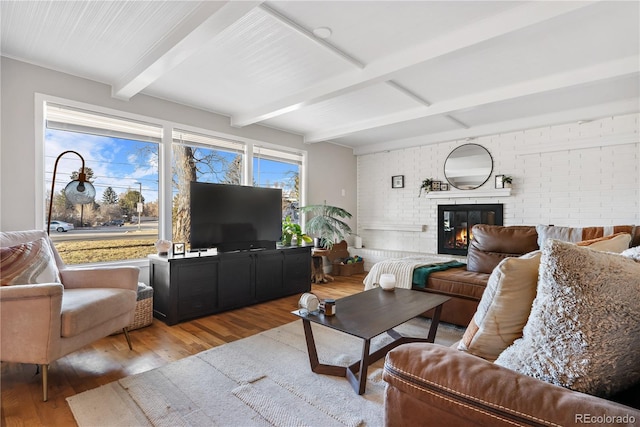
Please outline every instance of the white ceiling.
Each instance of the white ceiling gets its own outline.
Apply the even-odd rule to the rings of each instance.
[[[250,1],[215,2],[175,1],[1,1],[1,51],[2,55],[111,85],[114,98],[129,99],[142,93],[229,116],[233,127],[260,124],[302,134],[307,143],[327,141],[350,147],[358,154],[602,117],[640,112],[640,1],[573,2],[569,1]],[[312,34],[317,27],[330,27],[332,35],[323,41]]]

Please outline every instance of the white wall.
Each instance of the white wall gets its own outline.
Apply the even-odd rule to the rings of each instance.
[[[634,114],[603,119],[587,123],[562,125],[484,137],[469,141],[459,140],[387,152],[358,156],[358,233],[362,236],[365,247],[431,253],[437,252],[437,204],[504,203],[504,225],[528,225],[545,224],[587,226],[622,224],[640,224],[640,145],[639,141],[640,115]],[[468,190],[469,197],[445,199],[418,198],[418,191],[422,180],[429,177],[444,181],[444,161],[453,148],[468,142],[477,143],[486,147],[494,158],[494,170],[488,182],[478,190]],[[474,192],[493,189],[495,174],[511,175],[514,179],[512,192],[510,197],[474,197]],[[391,189],[392,175],[405,175],[405,189]],[[416,229],[418,231],[396,231],[403,228]],[[420,231],[422,226],[426,226],[426,231]]]
[[[254,125],[239,129],[230,127],[228,117],[143,95],[137,95],[128,102],[111,98],[111,86],[2,57],[0,71],[2,100],[1,104],[0,187],[0,230],[7,231],[41,227],[42,220],[35,217],[36,196],[34,192],[36,178],[33,172],[35,161],[34,98],[36,93],[49,95],[179,123],[308,151],[308,166],[307,203],[322,203],[325,199],[329,203],[342,207],[355,214],[356,210],[356,159],[351,149],[324,143],[305,145],[300,136],[261,126]],[[351,225],[356,226],[355,217]]]

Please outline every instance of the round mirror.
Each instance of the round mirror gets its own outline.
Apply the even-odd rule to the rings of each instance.
[[[493,161],[491,156],[487,149],[480,145],[476,144],[465,144],[454,149],[449,155],[446,160],[444,168],[445,176],[450,185],[458,189],[465,190],[475,189],[481,186],[488,180],[492,173],[493,165]]]

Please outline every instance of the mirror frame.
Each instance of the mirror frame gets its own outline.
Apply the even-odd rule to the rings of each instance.
[[[450,152],[445,161],[444,166],[444,175],[447,181],[453,187],[460,190],[473,190],[478,188],[485,184],[489,179],[493,173],[493,169],[494,163],[493,158],[491,154],[487,148],[479,144],[473,143],[468,143],[459,146],[455,148]],[[460,187],[453,182],[454,178],[447,177],[447,163],[451,157],[455,152],[463,147],[467,147],[472,145],[476,146],[482,149],[486,154],[490,162],[490,168],[488,173],[482,182],[477,181],[471,184],[475,186],[471,186],[464,188]]]

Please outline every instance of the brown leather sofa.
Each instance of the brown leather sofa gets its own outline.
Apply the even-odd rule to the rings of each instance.
[[[510,370],[468,353],[434,344],[415,343],[402,345],[390,351],[386,356],[383,378],[387,383],[385,395],[385,426],[575,426],[587,424],[604,425],[640,425],[640,383],[608,399],[596,397],[551,384]],[[464,326],[474,314],[491,271],[506,256],[517,256],[538,249],[536,228],[532,226],[511,227],[476,225],[473,230],[473,240],[470,246],[467,267],[447,270],[430,275],[425,290],[453,296],[452,304],[448,303],[441,319]],[[640,245],[640,226],[632,229],[631,247]],[[598,236],[590,230],[584,229],[587,236]]]
[[[402,345],[390,351],[386,357],[383,379],[388,383],[385,394],[385,426],[401,426],[575,426],[588,424],[603,425],[638,425],[640,421],[640,405],[640,384],[615,397],[620,403],[566,389],[507,369],[467,353],[434,344],[415,343]]]
[[[480,224],[473,226],[473,238],[468,249],[467,266],[431,273],[424,288],[413,287],[414,289],[452,296],[451,300],[444,304],[440,319],[441,321],[466,327],[473,316],[484,291],[491,273],[501,260],[507,257],[517,257],[529,252],[539,249],[538,242],[538,234],[535,226],[496,226]],[[631,246],[640,246],[640,225],[632,229],[632,237]],[[597,237],[603,227],[588,227],[583,229],[584,236]]]

